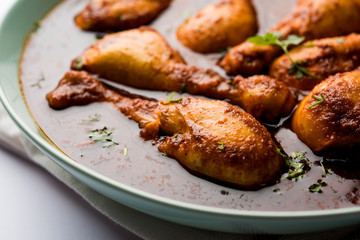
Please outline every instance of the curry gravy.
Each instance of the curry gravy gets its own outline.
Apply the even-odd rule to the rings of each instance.
[[[70,68],[71,61],[96,40],[96,33],[80,31],[73,23],[74,16],[86,5],[87,0],[64,0],[40,22],[40,26],[29,38],[25,47],[20,69],[21,84],[25,100],[35,120],[41,129],[56,146],[75,161],[110,178],[137,189],[171,199],[206,206],[244,210],[260,210],[269,211],[334,209],[354,206],[360,203],[359,166],[352,162],[360,157],[359,150],[355,147],[351,149],[334,151],[320,155],[314,155],[307,146],[300,142],[294,133],[286,127],[286,121],[279,127],[267,127],[288,154],[292,152],[305,152],[312,165],[310,171],[301,179],[296,182],[288,179],[282,179],[276,184],[254,191],[244,191],[220,185],[198,177],[191,174],[174,160],[159,153],[153,141],[144,141],[139,135],[140,130],[137,124],[121,114],[109,103],[94,103],[86,106],[74,107],[59,111],[49,108],[45,95],[55,88],[62,77]],[[188,64],[215,70],[224,75],[223,71],[215,65],[223,53],[203,55],[195,53],[184,47],[177,41],[175,33],[178,26],[201,7],[216,0],[203,0],[196,1],[186,0],[174,0],[171,5],[151,26],[158,30],[169,42],[172,47],[180,52]],[[260,24],[260,34],[264,33],[293,8],[296,0],[254,0]],[[102,142],[93,142],[89,137],[89,131],[96,129],[101,129],[105,126],[112,131],[111,138],[119,144],[106,148]],[[147,91],[107,82],[113,86],[137,94],[157,99],[168,98],[171,93],[156,91]],[[311,193],[308,188],[322,178],[323,170],[320,161],[324,161],[325,167],[333,170],[334,174],[327,174],[322,192]],[[99,121],[88,121],[94,118]]]

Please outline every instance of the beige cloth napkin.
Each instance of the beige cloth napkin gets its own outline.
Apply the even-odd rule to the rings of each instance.
[[[145,239],[167,240],[170,239],[230,239],[250,239],[276,239],[283,240],[312,239],[316,240],[321,239],[333,240],[342,239],[352,240],[360,239],[360,226],[355,226],[323,233],[281,236],[261,236],[215,232],[188,227],[165,221],[134,210],[112,200],[98,193],[76,179],[39,151],[20,131],[14,124],[0,104],[0,146],[8,149],[18,154],[22,157],[30,160],[47,170],[47,171],[81,196],[92,206],[100,212],[118,224],[139,236]]]

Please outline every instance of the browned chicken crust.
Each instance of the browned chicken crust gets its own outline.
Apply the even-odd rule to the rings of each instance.
[[[230,104],[222,101],[208,100],[192,97],[187,97],[175,102],[168,102],[164,100],[160,102],[143,99],[139,97],[130,98],[107,88],[96,79],[85,72],[72,71],[65,74],[56,89],[47,95],[47,99],[51,107],[57,109],[99,101],[112,102],[123,114],[145,126],[142,135],[156,137],[160,131],[170,136],[158,145],[159,151],[164,152],[169,156],[174,158],[192,172],[213,180],[246,189],[256,189],[266,184],[273,183],[278,178],[283,166],[282,157],[277,153],[275,145],[269,132],[249,114],[242,111]]]
[[[222,51],[228,48],[239,44],[257,32],[258,28],[256,13],[251,0],[222,0],[221,2],[209,5],[199,10],[199,12],[189,18],[177,29],[177,38],[182,44],[196,52],[205,53],[209,53]]]
[[[331,76],[319,84],[312,90],[308,96],[304,98],[295,112],[292,121],[292,128],[299,138],[314,151],[320,151],[328,149],[332,147],[340,147],[350,145],[356,143],[360,143],[360,68],[351,72],[341,73]],[[319,100],[314,97],[315,96],[319,97]],[[320,101],[322,97],[324,100]]]
[[[300,65],[304,67],[312,74],[319,78],[315,78],[304,74],[304,76],[298,79],[295,74],[290,74],[290,70],[293,66],[288,57],[284,55],[275,60],[271,66],[269,74],[273,77],[282,81],[289,86],[304,90],[311,90],[316,85],[329,76],[334,74],[353,70],[360,65],[360,35],[354,33],[347,36],[321,39],[305,43],[291,50],[289,53],[291,57],[294,61],[300,61]]]
[[[207,100],[193,97],[184,98],[178,103],[164,104],[160,104],[160,129],[170,135],[159,147],[159,151],[166,152],[167,155],[176,159],[184,166],[192,171],[202,175],[208,176],[219,181],[224,182],[246,189],[252,189],[257,188],[265,183],[273,182],[279,175],[283,162],[276,150],[270,135],[265,128],[261,125],[250,115],[227,103],[222,101]]]
[[[360,25],[356,23],[360,22],[360,0],[300,0],[297,4],[295,10],[269,31],[272,32],[281,32],[284,39],[291,34],[305,37],[306,40],[344,35],[360,31]],[[248,42],[244,42],[230,50],[226,56],[220,61],[219,65],[230,75],[234,75],[238,74],[249,75],[257,74],[269,65],[275,57],[281,54],[281,50],[276,46],[254,46],[254,44]]]
[[[237,91],[232,91],[233,98],[238,100],[233,102],[237,104],[247,112],[252,114],[257,119],[263,119],[272,122],[279,120],[279,116],[288,116],[294,108],[296,104],[295,98],[293,94],[286,85],[271,77],[263,75],[256,75],[251,77],[245,78],[238,76],[234,79],[233,85],[236,86]]]
[[[139,123],[141,127],[142,127],[151,122],[155,122],[157,118],[156,111],[158,107],[158,102],[137,97],[131,98],[125,96],[125,93],[122,95],[106,87],[99,81],[84,71],[69,71],[63,76],[55,90],[47,94],[46,98],[51,108],[59,110],[78,105],[86,105],[95,102],[101,102],[105,101],[114,103],[120,111],[131,119]]]
[[[72,69],[79,69],[79,64],[81,69],[119,83],[143,89],[173,91],[181,92],[185,90],[190,93],[220,99],[230,99],[230,102],[242,106],[259,119],[271,122],[276,122],[280,117],[287,116],[295,105],[294,98],[288,88],[277,80],[262,76],[256,77],[260,80],[253,84],[250,89],[246,90],[246,84],[233,84],[229,79],[225,79],[215,72],[210,70],[204,70],[194,66],[189,66],[185,64],[178,53],[170,47],[163,37],[154,30],[148,27],[143,27],[139,29],[130,30],[108,35],[94,44],[72,63]],[[258,107],[244,107],[252,104],[246,102],[249,100],[251,102],[257,101]],[[254,98],[249,99],[245,95],[247,90],[249,94],[254,91]],[[266,85],[269,88],[265,90]]]
[[[75,18],[75,24],[80,28],[84,30],[99,31],[116,31],[140,27],[140,26],[149,24],[152,21],[165,9],[169,6],[172,0],[90,0],[87,6]]]
[[[134,87],[155,90],[180,90],[183,82],[175,81],[169,81],[169,75],[176,75],[175,70],[172,66],[175,63],[184,63],[178,52],[171,48],[165,39],[155,30],[149,27],[142,27],[140,28],[107,35],[102,39],[98,41],[89,48],[78,58],[73,61],[71,68],[75,70],[81,69],[93,73],[110,80]]]

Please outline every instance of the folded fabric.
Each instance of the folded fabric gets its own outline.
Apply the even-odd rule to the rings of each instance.
[[[287,239],[291,240],[304,239],[325,239],[329,240],[344,239],[360,239],[360,231],[359,226],[355,226],[321,233],[284,236],[260,236],[215,232],[188,227],[165,221],[134,210],[110,199],[98,193],[79,181],[68,173],[39,151],[20,131],[14,124],[1,105],[0,107],[0,146],[5,148],[18,154],[22,157],[30,160],[42,167],[86,200],[92,206],[100,212],[118,224],[139,236],[145,239],[155,239],[159,240],[176,239],[242,239]]]

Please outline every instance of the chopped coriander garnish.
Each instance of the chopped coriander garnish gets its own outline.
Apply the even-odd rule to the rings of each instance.
[[[288,172],[285,178],[296,181],[303,178],[306,173],[310,170],[311,166],[310,162],[306,159],[306,153],[300,152],[293,152],[289,158],[285,153],[283,153],[281,149],[277,148],[278,153],[284,158],[286,164],[289,168]]]
[[[334,40],[337,41],[335,42],[342,44],[344,43],[344,40],[342,38],[338,38]]]
[[[165,152],[163,152],[162,155],[163,156],[167,157],[167,153]]]
[[[218,148],[222,150],[226,147],[225,146],[223,142],[217,142]]]
[[[124,148],[124,156],[127,157],[128,155],[128,148],[126,145]]]
[[[308,48],[313,47],[314,47],[314,40],[313,40],[309,41],[310,42],[306,45],[304,46],[306,47],[310,47]]]
[[[280,189],[274,189],[273,192],[277,194],[282,195],[283,194]]]
[[[102,39],[103,38],[108,34],[106,33],[100,32],[96,32],[95,35],[95,39],[98,40]]]
[[[174,92],[170,95],[169,100],[165,101],[164,104],[166,104],[178,102],[182,100],[182,98],[181,97],[177,99],[172,99],[175,93],[176,92]]]
[[[82,121],[83,124],[90,122],[99,122],[100,120],[101,115],[99,114],[94,114],[94,116],[91,116],[90,114],[89,118]]]
[[[181,89],[182,94],[183,93],[187,92],[186,83],[185,83],[183,85],[182,83]]]
[[[305,75],[304,74],[317,79],[320,79],[320,77],[312,74],[304,67],[300,66],[300,64],[306,62],[302,60],[300,60],[294,61],[291,57],[288,50],[288,46],[291,45],[297,45],[304,41],[304,37],[300,37],[296,35],[289,35],[286,40],[280,40],[279,38],[281,37],[282,33],[278,32],[273,32],[275,33],[267,33],[263,36],[256,36],[248,38],[248,41],[255,44],[255,46],[274,45],[281,47],[284,52],[292,64],[292,66],[289,71],[289,74],[292,75],[296,73],[296,77],[299,79],[303,77]]]
[[[33,23],[33,26],[31,31],[35,33],[36,32],[38,31],[41,25],[39,25],[41,24],[37,21]]]
[[[315,184],[311,184],[313,185],[309,186],[309,191],[312,192],[322,192],[321,189],[322,186],[321,183],[317,183]]]
[[[114,145],[120,145],[118,144],[120,143],[114,142],[110,136],[113,132],[114,131],[108,131],[108,130],[106,126],[101,129],[98,129],[92,130],[87,134],[89,134],[89,138],[96,142],[101,142],[108,143],[108,144],[103,146],[103,148],[107,148]]]
[[[224,54],[228,53],[232,48],[231,46],[226,47],[228,48],[223,49],[219,49],[219,53]]]
[[[327,174],[333,174],[333,171],[325,168],[322,162],[320,162],[321,168],[322,166],[323,172],[322,179],[318,180],[317,183],[313,184],[309,187],[309,191],[312,192],[317,192],[321,193],[322,191],[321,189],[322,187],[328,185],[323,180],[327,178]]]
[[[36,83],[29,85],[32,87],[36,87],[40,89],[42,88],[41,83],[41,82],[45,80],[45,78],[43,72],[41,72],[40,75],[40,77]]]
[[[176,138],[178,137],[178,134],[174,134],[173,137]]]
[[[81,59],[77,59],[76,62],[76,70],[82,70],[83,65],[82,64],[82,60]]]
[[[315,99],[319,101],[315,102],[308,107],[309,109],[315,106],[316,105],[320,104],[325,101],[325,100],[322,93],[320,93],[320,96],[318,96],[314,94],[313,97]]]
[[[184,12],[181,14],[183,19],[184,19],[184,23],[187,23],[188,22],[190,17],[191,17],[191,13],[187,11],[185,12]]]
[[[300,161],[305,159],[306,157],[306,152],[294,152],[291,154],[293,158],[300,160]]]

